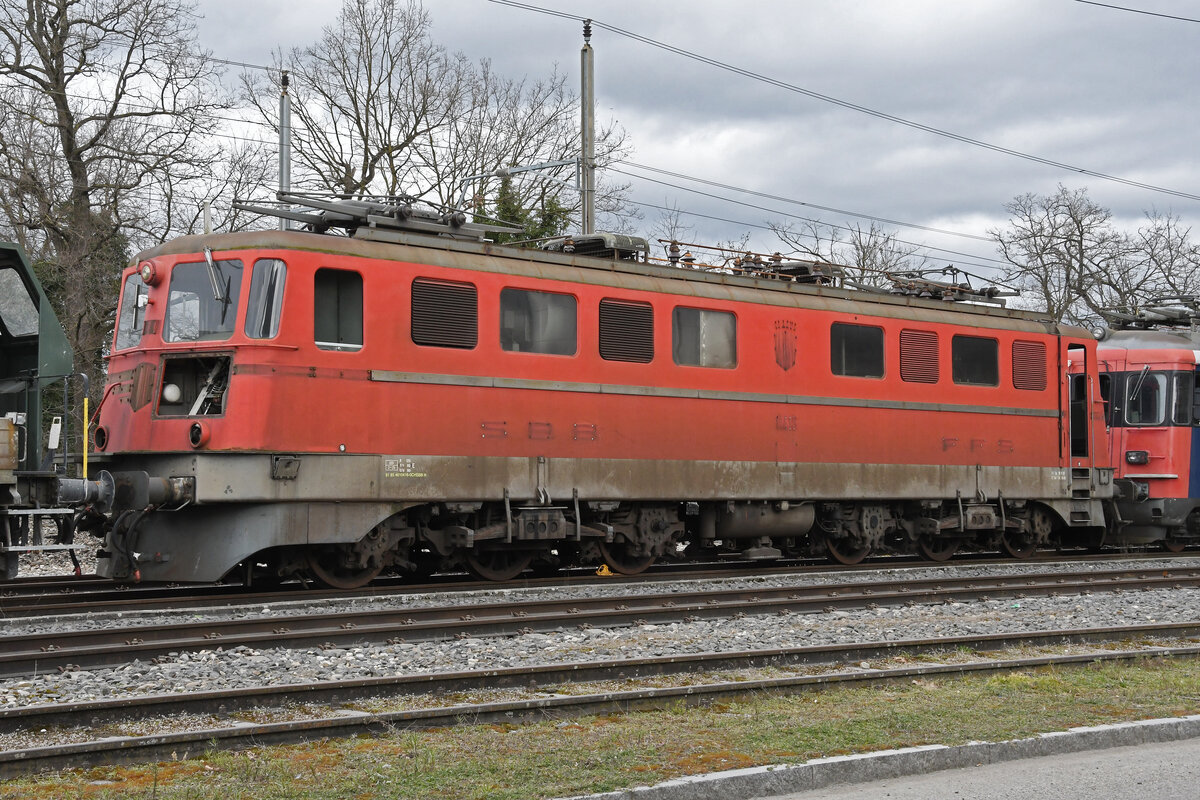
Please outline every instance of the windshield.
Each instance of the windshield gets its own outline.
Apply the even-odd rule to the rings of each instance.
[[[227,339],[232,333],[237,315],[243,268],[241,260],[215,260],[210,264],[206,262],[178,264],[171,271],[169,299],[165,319],[164,341],[173,342]]]
[[[38,330],[38,310],[19,274],[12,268],[0,269],[0,324],[8,335],[16,337],[36,334]]]

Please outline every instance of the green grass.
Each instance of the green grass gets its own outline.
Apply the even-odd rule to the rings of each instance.
[[[426,798],[457,800],[552,797],[615,789],[687,775],[755,765],[797,762],[816,757],[932,743],[959,744],[974,740],[1001,740],[1082,725],[1200,713],[1200,660],[1181,659],[950,678],[930,678],[873,687],[859,686],[785,696],[764,695],[692,709],[679,704],[657,711],[547,721],[525,725],[481,725],[207,755],[203,758],[148,766],[95,768],[0,783],[0,798],[161,798],[165,800],[236,800]]]

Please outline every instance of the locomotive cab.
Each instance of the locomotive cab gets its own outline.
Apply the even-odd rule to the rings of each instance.
[[[1200,411],[1196,384],[1197,352],[1187,335],[1163,330],[1114,331],[1100,344],[1101,388],[1106,401],[1105,413],[1110,432],[1111,455],[1115,471],[1121,542],[1133,544],[1160,543],[1175,552],[1200,541]]]

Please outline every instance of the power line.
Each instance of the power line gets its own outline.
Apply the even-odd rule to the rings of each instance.
[[[1132,8],[1103,3],[1092,0],[1076,0],[1076,2],[1127,12],[1193,23],[1200,23],[1200,19],[1191,18]]]
[[[766,231],[775,232],[769,225],[736,220],[708,214],[639,201],[629,200],[630,204],[647,208],[685,215],[736,226]],[[909,245],[925,250],[941,252],[973,258],[995,261],[995,264],[983,264],[967,261],[956,261],[958,265],[978,267],[982,269],[995,269],[997,264],[1007,266],[1006,262],[972,254],[963,253],[897,239],[897,243]]]
[[[606,170],[655,183],[667,186],[725,202],[731,203],[766,212],[825,226],[831,228],[852,231],[856,230],[848,226],[830,223],[823,220],[806,217],[713,194],[626,172],[610,166]],[[1007,263],[999,259],[942,248],[938,248],[919,243],[896,239],[900,243],[983,260],[992,261],[998,264]],[[986,237],[971,236],[971,237],[990,242]]]
[[[729,190],[777,201],[860,218],[882,223],[940,234],[953,236],[987,242],[992,242],[990,238],[979,235],[928,226],[885,218],[859,212],[855,212],[761,192],[653,167],[628,161],[621,161],[627,166],[723,189]]]
[[[811,98],[956,141],[1029,161],[1099,179],[1191,200],[1200,201],[1200,195],[1150,184],[1079,167],[948,131],[817,92],[711,58],[626,30],[591,19],[593,26],[653,47],[723,70]],[[489,0],[489,2],[558,17],[581,21],[586,18],[510,0]]]

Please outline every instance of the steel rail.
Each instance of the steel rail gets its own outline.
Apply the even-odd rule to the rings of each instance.
[[[295,582],[271,590],[247,589],[243,584],[173,584],[125,585],[94,577],[22,578],[0,585],[0,614],[9,618],[88,611],[92,613],[145,608],[199,608],[294,599],[347,599],[438,591],[449,592],[491,589],[578,586],[594,582],[606,585],[651,583],[679,579],[733,579],[795,574],[857,573],[894,569],[950,568],[987,565],[1010,566],[1057,563],[1103,563],[1107,561],[1160,561],[1200,556],[1200,551],[1181,554],[1164,553],[1078,554],[1067,559],[1060,554],[1047,552],[1019,562],[987,553],[961,555],[950,562],[935,563],[912,556],[881,556],[853,566],[827,563],[826,559],[788,559],[781,562],[753,565],[738,559],[717,567],[713,562],[691,562],[657,565],[642,575],[595,577],[593,569],[571,569],[552,576],[523,576],[505,583],[475,580],[464,573],[441,574],[417,583],[402,577],[382,577],[360,590],[330,590]]]
[[[943,578],[792,587],[767,587],[603,597],[501,602],[402,609],[344,611],[287,616],[279,615],[129,627],[137,620],[122,619],[123,628],[8,635],[0,637],[0,677],[14,677],[56,669],[91,668],[157,657],[166,653],[242,646],[263,647],[335,646],[394,640],[417,641],[465,636],[491,636],[583,626],[617,626],[654,621],[683,621],[774,613],[810,614],[836,609],[1010,596],[1049,595],[1085,591],[1200,586],[1200,567],[1179,570],[1131,569],[1070,575],[1051,573],[1004,576]]]
[[[960,651],[964,648],[985,652],[1021,647],[1078,644],[1100,645],[1131,639],[1195,637],[1200,634],[1200,622],[1169,625],[1145,625],[734,652],[600,662],[593,662],[277,686],[194,694],[164,695],[0,710],[0,732],[120,724],[170,714],[226,715],[249,709],[279,708],[288,704],[346,704],[365,699],[419,694],[434,695],[507,688],[543,691],[561,684],[650,678],[713,671],[826,664]],[[764,692],[794,693],[862,682],[878,683],[922,677],[992,673],[1049,666],[1087,665],[1103,661],[1200,656],[1200,645],[1180,645],[945,664],[923,664],[895,668],[743,680],[535,698],[374,713],[345,708],[330,710],[329,716],[259,724],[241,722],[195,731],[102,739],[0,752],[0,777],[101,764],[184,758],[211,751],[300,742],[319,738],[410,729],[532,720],[663,707],[666,703],[694,704]]]

